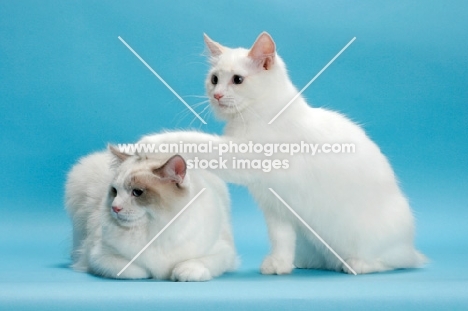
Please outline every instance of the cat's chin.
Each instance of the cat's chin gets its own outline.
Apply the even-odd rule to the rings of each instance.
[[[117,214],[116,216],[114,213],[114,219],[116,219],[119,224],[120,225],[126,227],[133,227],[135,226],[143,223],[145,219],[145,215],[144,214],[140,216],[126,216]]]
[[[235,108],[234,104],[219,102],[212,103],[214,102],[211,103],[214,109],[217,110],[223,111],[226,110],[235,110]]]
[[[234,105],[219,103],[221,104],[217,104],[213,105],[214,111],[217,117],[227,120],[232,119],[235,115],[239,114],[239,108]]]

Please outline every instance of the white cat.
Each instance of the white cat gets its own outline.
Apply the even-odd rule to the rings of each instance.
[[[268,124],[298,92],[289,79],[284,62],[276,53],[275,44],[269,34],[262,32],[250,50],[240,48],[232,49],[222,46],[205,36],[205,41],[211,53],[211,67],[206,82],[206,88],[212,107],[219,117],[227,120],[224,137],[196,132],[174,132],[144,137],[138,142],[143,144],[180,143],[205,143],[211,140],[216,149],[221,144],[238,143],[298,143],[302,141],[321,145],[339,143],[355,144],[355,152],[346,154],[323,153],[290,155],[278,152],[274,158],[288,161],[288,169],[275,169],[267,173],[260,169],[220,169],[214,171],[225,180],[246,185],[264,213],[272,246],[271,253],[264,259],[260,271],[265,274],[289,274],[293,267],[323,269],[353,273],[327,249],[271,192],[270,187],[289,204],[345,261],[356,273],[369,273],[401,268],[420,267],[426,258],[414,249],[414,221],[408,202],[400,190],[393,172],[386,158],[360,127],[339,113],[320,108],[311,108],[300,95],[272,124]],[[222,156],[230,162],[234,159],[269,159],[257,153],[244,153],[233,151]],[[218,153],[184,153],[183,157],[214,160],[218,158]]]
[[[73,222],[73,267],[77,270],[111,278],[137,279],[144,278],[169,279],[176,281],[206,281],[225,272],[234,270],[237,264],[237,259],[230,224],[228,191],[224,182],[213,174],[206,171],[191,171],[186,169],[186,164],[183,158],[177,155],[171,157],[159,158],[140,155],[129,156],[110,146],[110,152],[95,153],[82,159],[69,173],[66,188],[66,205]],[[120,276],[117,275],[138,252],[195,196],[204,188],[206,189]]]

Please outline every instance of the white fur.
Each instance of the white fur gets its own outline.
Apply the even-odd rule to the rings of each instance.
[[[69,173],[66,189],[66,205],[73,222],[73,266],[76,270],[90,272],[104,277],[132,279],[146,278],[169,279],[176,281],[205,281],[236,268],[237,260],[229,219],[229,200],[227,188],[222,180],[207,171],[187,171],[179,190],[176,184],[162,180],[156,187],[160,188],[156,203],[145,206],[141,206],[128,188],[128,183],[136,173],[151,174],[151,167],[164,165],[164,161],[136,156],[129,157],[114,169],[115,156],[106,151],[90,155],[82,159]],[[203,188],[207,188],[165,232],[164,232],[118,277],[118,272]],[[109,194],[111,185],[118,190],[115,198]],[[119,206],[123,208],[118,214],[112,211],[112,206]]]
[[[360,127],[341,114],[321,108],[311,108],[300,95],[271,126],[267,124],[298,92],[289,79],[284,63],[275,52],[258,57],[258,51],[268,50],[273,40],[263,32],[250,51],[242,48],[232,49],[224,47],[206,37],[205,40],[212,54],[212,65],[206,81],[207,92],[216,115],[227,120],[224,137],[194,132],[175,132],[143,137],[140,143],[185,142],[205,142],[211,140],[214,144],[227,142],[282,143],[354,143],[357,151],[352,154],[300,154],[292,156],[277,154],[276,158],[289,160],[290,165],[288,170],[274,170],[268,173],[253,169],[247,170],[230,169],[214,171],[225,180],[246,185],[264,213],[272,246],[271,253],[265,258],[260,271],[265,274],[288,274],[293,267],[323,269],[351,272],[304,227],[267,188],[272,188],[358,273],[369,273],[401,268],[420,267],[427,260],[414,247],[414,221],[408,202],[400,190],[393,172],[385,156]],[[258,158],[259,154],[225,154],[224,158]],[[216,159],[218,154],[184,154],[185,157]],[[232,84],[233,74],[244,76],[243,84]],[[211,83],[212,73],[218,76],[217,86]],[[219,102],[214,97],[215,93],[224,95]],[[270,67],[262,66],[268,58]]]

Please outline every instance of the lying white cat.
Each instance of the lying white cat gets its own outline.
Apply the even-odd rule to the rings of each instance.
[[[215,147],[232,142],[238,144],[251,142],[265,144],[306,142],[321,145],[346,143],[355,145],[355,152],[346,154],[325,153],[288,155],[283,153],[271,156],[289,164],[267,173],[258,169],[235,169],[232,165],[213,171],[225,180],[246,185],[264,213],[272,246],[271,252],[262,263],[261,272],[265,274],[289,274],[293,267],[327,269],[352,273],[350,269],[335,257],[273,194],[269,188],[279,194],[344,260],[356,273],[369,273],[401,268],[420,267],[426,258],[414,249],[414,220],[407,201],[399,187],[391,167],[385,157],[360,127],[339,113],[320,108],[311,108],[300,95],[272,124],[268,123],[299,93],[288,77],[285,64],[276,53],[275,44],[268,33],[262,33],[250,50],[240,48],[232,49],[222,46],[205,36],[205,41],[211,53],[211,67],[206,82],[206,88],[212,107],[219,117],[227,120],[224,137],[196,132],[175,132],[144,137],[138,142],[143,144],[180,143],[204,143],[211,141]],[[223,155],[229,165],[233,159],[264,160],[269,158],[261,154],[231,151]],[[188,159],[198,159],[218,160],[218,153],[191,152],[182,154]]]
[[[137,279],[144,278],[169,279],[176,281],[206,281],[236,268],[237,260],[230,224],[228,191],[223,181],[209,172],[187,170],[185,160],[177,155],[170,157],[160,158],[137,155],[130,156],[110,147],[110,151],[95,153],[84,158],[73,168],[69,174],[66,186],[66,205],[73,222],[73,267],[77,270],[111,278]],[[195,196],[204,188],[206,189],[121,275],[117,275],[138,252]]]

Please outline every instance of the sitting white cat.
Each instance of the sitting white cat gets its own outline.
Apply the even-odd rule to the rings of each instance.
[[[414,248],[414,219],[408,203],[399,187],[392,168],[377,146],[360,127],[341,114],[326,109],[310,107],[294,86],[288,76],[285,64],[277,54],[274,42],[268,33],[262,33],[250,49],[224,47],[205,36],[205,41],[211,53],[211,66],[206,81],[206,87],[211,105],[216,114],[227,121],[223,137],[196,132],[174,132],[143,137],[139,143],[158,145],[162,143],[192,143],[205,144],[212,141],[214,153],[188,152],[182,154],[187,160],[196,158],[211,161],[219,160],[220,145],[245,144],[312,143],[322,147],[328,144],[347,144],[355,146],[355,152],[345,153],[289,154],[277,152],[271,157],[257,153],[245,153],[232,149],[222,154],[229,166],[213,171],[226,181],[246,185],[264,213],[272,246],[271,252],[262,263],[261,272],[265,274],[289,274],[294,266],[300,268],[327,269],[346,272],[367,273],[421,266],[427,259]],[[286,165],[268,172],[256,168],[238,169],[229,164],[240,159],[256,162],[273,158]],[[274,190],[288,204],[340,255],[347,265],[336,258],[284,205],[269,189]],[[292,103],[285,109],[286,104],[293,99]]]
[[[230,203],[227,187],[223,181],[211,173],[200,170],[187,170],[185,160],[178,155],[162,158],[153,157],[149,158],[143,155],[128,155],[120,152],[112,146],[108,151],[92,154],[80,160],[69,173],[66,188],[66,205],[73,222],[73,269],[111,278],[138,279],[144,278],[169,279],[176,281],[206,281],[236,268],[237,260],[230,223],[229,208]],[[204,192],[121,274],[117,275],[138,252],[193,198],[204,188]]]

